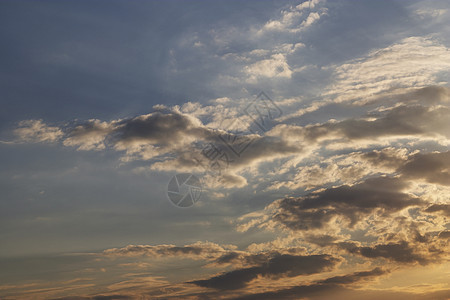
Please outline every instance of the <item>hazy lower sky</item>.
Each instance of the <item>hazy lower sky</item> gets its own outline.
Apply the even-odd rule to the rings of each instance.
[[[0,299],[450,299],[450,84],[450,5],[448,1],[315,1],[110,1],[4,0],[0,2],[0,188]]]

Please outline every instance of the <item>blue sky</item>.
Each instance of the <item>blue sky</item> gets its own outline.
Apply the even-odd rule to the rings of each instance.
[[[230,299],[326,298],[332,292],[339,299],[357,299],[363,290],[369,297],[443,299],[449,298],[448,273],[449,199],[450,179],[449,170],[450,121],[449,101],[450,43],[449,4],[442,1],[18,1],[0,2],[0,105],[0,184],[2,191],[0,202],[0,279],[0,297],[7,299],[78,297],[91,300],[100,295],[119,298]],[[179,173],[193,174],[201,179],[202,195],[191,208],[174,207],[167,197],[168,182]],[[266,118],[264,128],[258,128],[254,105],[261,105],[260,92],[264,92],[274,115]],[[209,145],[216,145],[228,160],[215,165],[203,154]],[[224,143],[223,136],[251,145],[238,155]],[[209,166],[201,169],[198,159]]]

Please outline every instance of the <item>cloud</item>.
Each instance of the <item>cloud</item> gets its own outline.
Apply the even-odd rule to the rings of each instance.
[[[132,160],[139,159],[148,160],[158,156],[173,153],[191,145],[194,141],[205,139],[207,140],[214,135],[213,130],[204,127],[200,120],[194,117],[179,112],[175,110],[167,112],[156,112],[139,116],[131,119],[119,120],[114,130],[110,134],[109,138],[115,150],[126,152],[124,160]]]
[[[24,140],[54,141],[60,139],[65,147],[75,147],[81,151],[117,151],[122,153],[121,161],[128,162],[137,160],[146,161],[152,161],[146,169],[162,171],[211,172],[217,173],[220,178],[215,184],[226,188],[241,187],[247,184],[247,180],[239,172],[246,168],[255,166],[260,163],[303,152],[301,146],[293,144],[274,136],[263,136],[250,132],[246,126],[250,118],[244,115],[236,119],[236,109],[227,109],[222,106],[222,113],[217,115],[206,125],[199,119],[210,115],[212,106],[203,107],[197,103],[189,103],[180,108],[176,106],[171,108],[159,107],[157,111],[131,118],[108,121],[93,119],[66,125],[63,132],[60,128],[46,126],[40,120],[33,123],[26,121],[20,123],[23,127],[16,129],[16,134],[21,135]],[[216,128],[225,122],[225,129]]]
[[[73,125],[68,125],[64,130],[46,125],[40,120],[34,120],[22,121],[14,132],[23,140],[30,142],[53,142],[57,140],[62,140],[65,146],[75,147],[79,150],[102,150],[109,146],[119,151],[125,151],[129,159],[134,158],[149,159],[155,156],[167,153],[185,146],[199,139],[207,139],[214,136],[213,130],[205,127],[197,118],[181,113],[176,110],[161,112],[159,111],[129,119],[115,120],[108,122],[94,119]]]
[[[63,131],[58,127],[46,125],[42,120],[25,120],[20,122],[19,123],[19,127],[13,131],[18,137],[20,141],[36,143],[37,142],[54,142],[58,140],[63,136]]]
[[[381,276],[388,272],[379,268],[375,268],[374,270],[368,271],[355,272],[347,275],[337,276],[331,277],[323,280],[319,280],[305,285],[301,285],[285,289],[241,296],[232,299],[240,300],[263,299],[297,299],[307,297],[318,297],[322,299],[331,297],[331,293],[341,292],[347,284],[348,285]]]
[[[428,20],[434,19],[438,19],[448,13],[448,9],[439,9],[427,8],[423,8],[415,11],[416,14],[422,19],[430,19]]]
[[[127,145],[138,144],[144,142],[168,147],[170,144],[185,145],[200,137],[205,138],[211,132],[204,127],[198,119],[175,111],[165,113],[159,112],[139,116],[131,119],[120,121],[114,133],[113,139],[115,140],[118,147]]]
[[[225,290],[231,290],[243,288],[251,281],[259,276],[272,278],[287,277],[293,277],[301,275],[306,275],[328,271],[332,269],[339,261],[338,259],[328,255],[317,255],[299,256],[284,254],[275,256],[258,266],[234,270],[205,280],[197,280],[189,282],[199,286]]]
[[[432,204],[424,210],[425,212],[432,213],[441,213],[446,216],[449,217],[450,217],[450,204]]]
[[[120,190],[134,199],[140,199],[150,188],[155,199],[165,195],[157,172],[203,172],[198,159],[212,170],[212,157],[219,157],[226,166],[221,172],[219,184],[208,182],[208,175],[203,177],[212,192],[223,195],[224,200],[216,203],[201,203],[182,218],[203,218],[206,212],[216,217],[217,224],[206,220],[174,221],[172,213],[162,212],[156,202],[155,223],[164,222],[182,230],[186,245],[131,245],[106,250],[96,256],[97,263],[114,260],[119,263],[109,265],[140,272],[164,272],[182,282],[178,284],[171,279],[155,298],[209,298],[233,297],[246,292],[267,292],[248,296],[257,299],[303,298],[335,298],[333,293],[356,287],[354,293],[368,292],[362,286],[366,279],[374,279],[387,273],[381,269],[368,270],[379,263],[389,263],[399,268],[407,264],[423,264],[443,258],[447,249],[449,207],[446,203],[450,179],[448,147],[450,139],[450,90],[444,86],[450,66],[449,51],[445,41],[404,28],[411,24],[398,3],[365,5],[342,2],[328,2],[330,18],[322,0],[290,5],[273,14],[274,2],[223,7],[212,5],[213,10],[202,10],[209,5],[172,6],[162,9],[178,21],[165,32],[140,33],[146,45],[163,45],[146,56],[126,55],[127,59],[113,59],[129,66],[130,56],[139,70],[128,69],[111,82],[118,82],[132,74],[138,74],[138,81],[127,79],[129,86],[115,87],[117,99],[129,99],[148,90],[155,91],[153,99],[177,99],[186,96],[195,100],[176,106],[156,105],[153,112],[120,119],[75,121],[63,126],[51,126],[40,120],[23,121],[15,131],[23,142],[53,142],[82,151],[116,151],[134,172],[151,171],[151,182],[137,175],[126,188],[108,189],[113,204],[110,210],[123,212]],[[268,90],[279,105],[289,113],[301,108],[297,115],[288,115],[284,125],[278,117],[265,135],[252,133],[243,112],[249,103],[247,95],[262,87]],[[192,230],[180,228],[185,224],[198,224],[211,222],[211,231],[204,233],[215,238],[235,239],[244,248],[208,243],[192,243]],[[48,185],[30,210],[61,194],[74,171],[77,178],[83,168],[74,168],[54,193]],[[143,292],[148,279],[123,279],[107,286],[113,289],[137,289],[136,293],[151,297]],[[230,223],[242,211],[249,213],[241,219],[240,233],[228,233]],[[387,35],[376,27],[386,20],[389,30],[402,23],[402,33],[391,31]],[[138,270],[121,261],[156,261],[157,267],[143,263]],[[191,274],[160,268],[165,258],[170,258],[170,264]],[[142,226],[149,218],[136,218],[135,236],[142,235]],[[243,189],[228,198],[219,187]],[[340,64],[340,60],[365,52],[369,46],[376,50]],[[236,142],[235,146],[250,145],[237,155],[228,141]],[[27,176],[19,170],[10,174],[18,182]],[[109,270],[100,277],[117,279],[118,272]],[[165,15],[147,19],[160,25],[166,21]],[[121,107],[126,110],[138,111],[146,103]],[[157,83],[147,88],[149,69]],[[399,18],[381,18],[377,11],[387,12]],[[103,106],[105,117],[119,107]],[[230,121],[244,120],[233,129],[225,124]],[[85,48],[81,42],[79,49],[88,57],[92,47]],[[417,13],[428,20],[437,12],[433,9],[431,13]],[[259,209],[279,198],[260,213],[251,213],[254,208]],[[256,227],[274,232],[243,232]],[[123,168],[113,177],[117,179],[128,172]],[[35,177],[42,181],[48,172],[39,172]],[[100,66],[92,65],[78,70],[89,71]],[[82,95],[108,99],[86,91]],[[130,207],[138,215],[149,211]],[[87,61],[70,55],[70,62]],[[159,14],[160,3],[149,6]],[[352,272],[357,265],[369,271]],[[106,65],[104,59],[99,69],[112,70]],[[100,169],[93,174],[100,178],[105,169]],[[24,190],[23,199],[35,199]],[[171,37],[165,43],[157,43],[159,38]],[[205,19],[194,20],[199,10]],[[185,259],[193,269],[181,266]],[[142,83],[142,90],[129,92]],[[363,19],[364,27],[354,26]],[[111,224],[121,221],[110,217]],[[338,19],[343,16],[348,20],[342,23]],[[99,203],[92,212],[97,215]],[[326,52],[331,47],[338,52]],[[115,184],[106,177],[105,182]]]
[[[281,139],[277,137],[265,136],[261,136],[254,134],[240,135],[223,131],[217,133],[213,142],[206,144],[203,149],[193,149],[182,153],[173,159],[154,164],[154,168],[159,170],[168,169],[173,170],[187,167],[191,168],[193,163],[197,160],[205,164],[214,163],[216,159],[211,160],[207,159],[218,155],[217,163],[231,170],[235,169],[238,170],[263,161],[266,161],[295,154],[300,154],[302,151],[301,145],[295,145],[286,140]],[[223,140],[219,136],[225,137]],[[233,141],[228,142],[224,140]]]
[[[258,77],[281,78],[291,78],[292,71],[287,63],[284,54],[274,54],[268,59],[258,61],[249,66],[245,67],[245,71],[249,77],[249,81],[256,82]]]
[[[330,123],[322,127],[334,131],[340,132],[350,139],[355,139],[379,137],[385,136],[412,135],[417,135],[429,133],[438,133],[450,138],[448,129],[450,125],[448,118],[450,114],[450,109],[442,107],[438,108],[431,108],[420,106],[401,106],[393,109],[383,116],[374,120],[345,120],[335,124]]]
[[[71,296],[59,298],[55,298],[52,300],[112,300],[129,299],[133,299],[133,297],[126,295],[115,294],[109,295],[103,295],[99,294],[101,295],[91,296]]]
[[[417,253],[416,252],[414,246],[405,241],[400,242],[383,244],[379,244],[371,246],[356,246],[349,243],[342,243],[341,246],[354,255],[356,253],[362,256],[369,258],[384,258],[401,263],[412,263],[417,262],[421,264],[425,264],[429,262],[429,259]]]
[[[321,2],[321,1],[314,0],[312,1],[305,1],[295,6],[292,6],[288,9],[281,11],[281,17],[278,19],[267,21],[257,34],[262,34],[270,32],[278,32],[297,33],[306,29],[319,20],[321,16],[327,14],[327,9],[323,7],[319,7]],[[315,9],[318,11],[313,11]]]
[[[336,140],[340,139],[355,140],[370,139],[386,137],[398,138],[402,136],[407,137],[417,136],[418,137],[442,137],[450,138],[450,108],[441,106],[435,107],[429,107],[418,105],[402,105],[391,109],[386,112],[369,115],[363,118],[351,118],[340,121],[330,121],[322,124],[308,125],[303,127],[299,126],[282,124],[273,128],[269,134],[274,135],[280,135],[287,139],[296,139],[306,143],[319,142],[325,140]]]
[[[309,230],[320,229],[334,222],[346,222],[351,229],[353,227],[370,215],[375,214],[379,214],[388,215],[392,213],[397,212],[408,207],[422,205],[425,203],[418,198],[401,191],[407,187],[407,183],[397,178],[381,177],[368,179],[361,183],[350,186],[347,185],[334,188],[329,188],[323,191],[309,194],[303,197],[295,198],[287,198],[274,202],[271,207],[275,210],[272,217],[274,221],[292,230],[298,230],[305,231]]]
[[[408,150],[403,148],[399,149],[390,147],[379,150],[375,150],[358,154],[361,158],[369,162],[373,166],[380,166],[388,168],[392,170],[397,169],[403,165],[407,158]]]
[[[435,183],[443,185],[450,185],[450,150],[449,152],[433,153],[421,154],[423,153],[418,153],[414,155],[402,166],[397,170],[400,172],[408,179],[424,179],[430,183]]]
[[[104,149],[108,146],[116,150],[125,152],[124,160],[128,160],[139,159],[148,160],[158,156],[167,154],[190,146],[190,144],[198,140],[207,140],[213,137],[215,134],[213,130],[205,127],[198,118],[179,112],[176,107],[174,110],[157,111],[152,113],[127,119],[115,120],[109,122],[97,120],[89,120],[81,124],[66,128],[66,135],[63,139],[63,145],[75,147],[79,150],[100,150]]]
[[[239,187],[237,188],[243,187],[247,185],[247,181],[245,177],[233,174],[227,173],[223,174],[222,173],[220,180],[220,185],[227,187]]]
[[[77,150],[101,150],[105,149],[105,137],[113,131],[115,126],[114,122],[101,122],[100,120],[92,119],[94,120],[89,120],[80,125],[76,126],[75,128],[71,129],[68,135],[64,140],[63,145],[73,147],[78,147]]]
[[[102,251],[102,255],[109,256],[123,256],[127,257],[146,256],[159,258],[170,257],[176,257],[178,258],[183,257],[195,259],[209,259],[218,258],[235,247],[231,246],[221,246],[217,244],[209,242],[198,242],[193,244],[184,246],[166,245],[131,245],[121,248],[113,248]]]
[[[309,190],[325,186],[341,184],[353,184],[358,180],[379,174],[394,174],[397,168],[403,165],[408,156],[408,150],[404,148],[399,148],[390,147],[379,150],[359,151],[325,157],[320,156],[316,159],[305,164],[298,166],[293,170],[290,168],[280,168],[280,173],[295,174],[294,176],[290,176],[288,180],[274,181],[268,190],[275,190],[283,187],[291,190],[300,189]],[[285,166],[289,166],[288,162]]]
[[[331,284],[348,284],[353,283],[365,278],[370,277],[374,277],[382,275],[383,275],[389,272],[380,268],[375,268],[375,269],[368,271],[361,271],[346,275],[332,277],[324,280],[319,281],[320,283]]]
[[[421,181],[446,186],[450,185],[450,181],[448,172],[449,152],[442,152],[420,153],[416,150],[410,150],[403,148],[388,147],[378,150],[364,149],[363,151],[359,151],[322,158],[316,164],[312,163],[297,168],[295,176],[285,181],[275,181],[269,189],[276,189],[283,187],[290,189],[301,189],[310,190],[315,188],[332,184],[352,184],[360,179],[381,174],[399,175],[404,181]],[[292,170],[288,170],[284,172],[292,172]]]
[[[443,231],[439,233],[438,237],[442,239],[450,239],[450,230],[446,230],[448,231]]]
[[[448,104],[450,101],[450,88],[443,86],[432,85],[421,88],[414,88],[411,92],[407,92],[403,94],[395,95],[389,99],[395,98],[393,99],[397,99],[396,103],[400,102],[417,104],[421,104],[427,106],[438,104]]]
[[[352,60],[335,68],[336,82],[330,86],[324,96],[333,98],[333,101],[340,102],[354,100],[361,100],[365,102],[373,97],[377,97],[385,93],[395,93],[396,89],[415,87],[416,88],[423,87],[435,84],[438,80],[438,73],[450,70],[450,53],[447,47],[430,37],[424,37],[417,36],[406,38],[388,47],[378,50],[374,50],[365,57]]]
[[[220,71],[220,76],[215,80],[214,85],[219,86],[227,85],[228,88],[244,82],[250,85],[269,83],[268,79],[285,82],[292,78],[293,74],[302,71],[306,68],[303,63],[289,59],[306,45],[301,41],[302,35],[306,32],[324,16],[327,15],[327,10],[324,6],[325,1],[307,1],[307,2],[281,9],[275,18],[263,23],[253,24],[247,28],[230,26],[225,29],[211,31],[214,42],[212,46],[211,41],[206,38],[202,40],[203,44],[211,46],[216,56],[213,58],[220,57],[221,61],[214,63],[222,65],[224,61],[228,63]]]

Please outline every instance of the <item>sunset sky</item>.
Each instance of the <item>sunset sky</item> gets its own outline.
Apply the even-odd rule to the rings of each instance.
[[[15,299],[369,299],[450,299],[450,3],[446,1],[345,0],[277,1],[222,1],[4,0],[0,2],[0,248],[0,299]]]

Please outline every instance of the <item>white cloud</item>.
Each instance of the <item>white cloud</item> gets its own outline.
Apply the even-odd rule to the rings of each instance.
[[[314,12],[311,12],[306,19],[301,23],[301,27],[303,27],[303,28],[311,26],[312,24],[320,19],[320,15],[318,13]]]
[[[292,74],[292,71],[287,63],[286,58],[283,54],[274,54],[268,59],[261,60],[256,62],[249,66],[245,67],[245,71],[249,76],[248,80],[251,82],[256,82],[259,77],[278,78],[291,78]]]
[[[423,8],[415,11],[415,12],[421,19],[432,18],[439,18],[444,15],[448,12],[448,9],[435,9],[427,8]]]
[[[63,142],[64,146],[78,147],[78,150],[100,150],[105,149],[104,141],[107,135],[113,131],[115,122],[102,122],[99,120],[90,120],[85,123],[81,125],[77,126],[72,130],[67,138]]]
[[[24,120],[19,123],[19,127],[13,131],[18,136],[20,140],[27,142],[55,142],[64,135],[61,129],[57,127],[47,125],[40,120]]]
[[[268,21],[258,32],[259,35],[263,34],[267,32],[271,32],[275,31],[291,33],[297,33],[304,30],[320,19],[321,16],[327,14],[327,9],[318,7],[318,4],[322,1],[306,1],[298,5],[285,10],[281,11],[281,17],[278,19]],[[315,8],[318,11],[310,11]]]
[[[323,95],[335,102],[341,102],[353,100],[362,100],[367,101],[388,92],[392,95],[393,90],[399,90],[412,87],[419,88],[435,84],[441,83],[438,76],[440,72],[450,72],[450,52],[448,48],[437,41],[429,37],[410,37],[388,47],[370,52],[366,57],[352,60],[342,65],[335,67],[336,82],[329,87]]]

